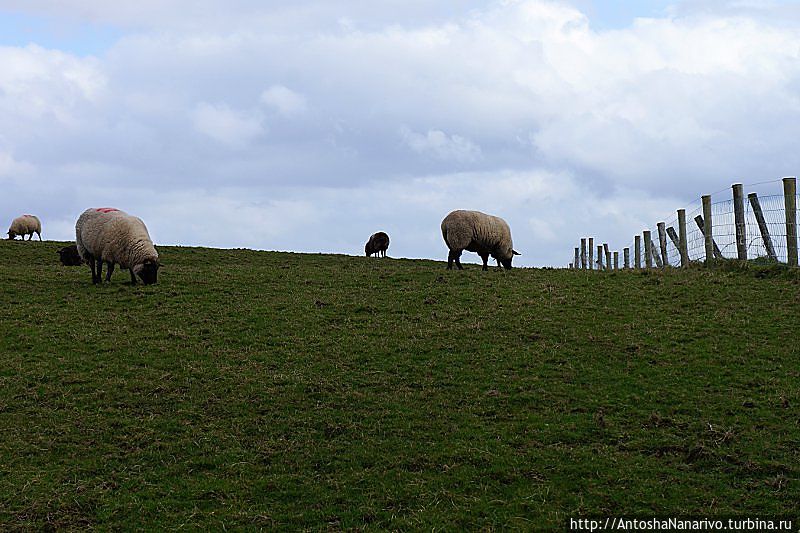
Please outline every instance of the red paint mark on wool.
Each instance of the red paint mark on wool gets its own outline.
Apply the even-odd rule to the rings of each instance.
[[[114,208],[109,208],[105,207],[107,208],[96,208],[95,211],[102,213],[107,213],[112,212],[119,211],[118,209]]]

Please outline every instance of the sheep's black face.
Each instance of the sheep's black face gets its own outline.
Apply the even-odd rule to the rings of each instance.
[[[504,268],[509,269],[513,268],[512,267],[511,263],[514,255],[521,255],[520,253],[515,250],[512,250],[512,254],[509,258],[504,260],[500,260],[500,261]]]
[[[141,279],[143,283],[147,285],[151,284],[155,284],[157,281],[157,274],[159,266],[158,262],[150,261],[146,261],[138,272],[137,274]]]

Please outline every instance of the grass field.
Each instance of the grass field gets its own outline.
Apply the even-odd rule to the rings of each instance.
[[[192,248],[159,247],[164,267],[157,286],[130,286],[124,270],[104,286],[92,287],[88,267],[61,267],[55,251],[63,242],[1,242],[0,253],[0,528],[135,528],[446,529],[562,527],[569,516],[610,513],[632,515],[797,515],[800,498],[800,275],[780,268],[604,273],[540,269],[446,271],[442,262]]]

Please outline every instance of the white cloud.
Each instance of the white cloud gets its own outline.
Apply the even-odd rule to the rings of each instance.
[[[440,130],[430,130],[424,135],[412,131],[407,128],[401,128],[400,132],[404,142],[416,153],[430,155],[438,159],[455,161],[461,163],[471,163],[481,158],[481,148],[464,137],[455,134],[449,135]]]
[[[261,93],[261,102],[272,107],[283,115],[290,116],[305,112],[307,108],[306,100],[302,95],[293,91],[282,85],[274,85]]]
[[[224,144],[238,148],[243,147],[264,132],[260,117],[252,116],[232,110],[226,104],[211,104],[203,102],[197,105],[191,114],[192,119],[196,129],[200,132]]]
[[[29,45],[23,48],[0,47],[0,63],[3,67],[0,71],[0,118],[6,126],[13,124],[21,129],[7,133],[12,134],[27,131],[30,121],[44,120],[46,125],[55,121],[64,125],[74,125],[81,107],[94,105],[104,93],[107,81],[99,62],[91,58],[78,58],[60,51],[48,50],[35,45]]]
[[[18,161],[9,153],[0,150],[0,178],[7,180],[14,180],[21,185],[26,182],[30,182],[31,178],[35,175],[35,167],[29,163]]]
[[[110,50],[92,59],[35,46],[0,48],[0,123],[9,125],[0,132],[0,181],[18,202],[64,221],[94,200],[105,205],[133,185],[177,203],[208,205],[208,216],[183,225],[167,225],[167,207],[150,211],[148,199],[128,206],[131,211],[147,211],[155,227],[168,227],[164,241],[359,252],[363,235],[379,227],[391,229],[393,249],[410,256],[440,256],[439,220],[451,209],[467,206],[505,216],[526,253],[524,264],[565,263],[577,236],[591,232],[620,247],[635,232],[701,194],[726,187],[732,179],[754,182],[797,172],[800,156],[795,146],[800,122],[800,12],[787,4],[708,1],[680,4],[662,18],[639,19],[628,28],[597,32],[586,15],[566,2],[524,0],[441,2],[387,0],[381,3],[300,1],[290,5],[234,0],[233,6],[213,1],[144,2],[123,7],[87,0],[64,6],[48,0],[0,0],[0,6],[56,17],[67,16],[120,25],[126,33]],[[227,211],[242,211],[253,224],[281,230],[260,232],[251,240],[215,230],[231,221]],[[33,193],[9,177],[26,172],[42,189]]]

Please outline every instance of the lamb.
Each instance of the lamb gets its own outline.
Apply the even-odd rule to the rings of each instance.
[[[375,232],[369,239],[365,246],[365,253],[368,257],[374,254],[378,257],[381,256],[386,258],[386,250],[388,249],[390,240],[388,235],[384,232]]]
[[[7,234],[9,240],[13,240],[17,236],[22,236],[23,240],[25,240],[25,235],[29,236],[28,240],[32,240],[33,234],[36,233],[41,241],[41,225],[40,220],[35,215],[25,214],[14,219],[11,224]]]
[[[78,266],[84,263],[77,249],[77,245],[73,245],[64,247],[57,251],[60,257],[61,265],[68,266]]]
[[[130,270],[131,284],[136,284],[136,275],[146,284],[156,283],[158,269],[160,265],[158,255],[145,225],[141,219],[114,208],[89,208],[81,214],[76,224],[76,245],[81,258],[90,264],[93,284],[102,283],[102,267],[104,262],[109,266],[105,281],[109,282],[116,264]]]
[[[459,269],[463,269],[460,261],[460,257],[463,250],[477,252],[483,261],[483,271],[488,270],[488,259],[490,255],[498,261],[505,269],[511,269],[513,256],[521,254],[514,250],[509,226],[503,219],[477,211],[455,210],[448,214],[441,223],[441,229],[443,237],[449,249],[448,262],[448,270],[452,269],[453,261]]]

